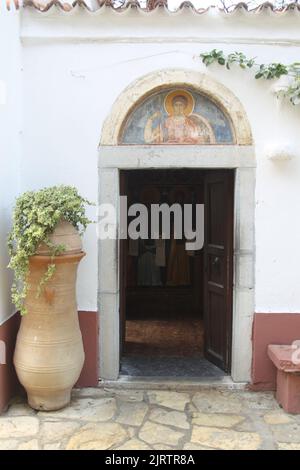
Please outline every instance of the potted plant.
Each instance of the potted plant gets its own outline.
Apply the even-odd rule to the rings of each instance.
[[[75,289],[78,263],[86,254],[82,251],[81,236],[90,221],[85,217],[85,204],[91,203],[79,195],[76,188],[62,185],[24,193],[17,200],[13,215],[13,226],[8,241],[9,252],[11,257],[9,267],[15,271],[15,279],[12,289],[12,299],[22,316],[20,329],[18,333],[14,357],[14,363],[19,380],[27,391],[29,405],[35,409],[50,410],[59,409],[69,403],[71,390],[78,379],[84,362],[84,353],[81,333],[79,327]]]

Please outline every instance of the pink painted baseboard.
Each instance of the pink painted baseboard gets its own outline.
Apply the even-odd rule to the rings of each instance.
[[[291,344],[293,340],[300,339],[300,314],[290,313],[256,313],[254,317],[252,337],[253,350],[252,363],[252,383],[251,388],[254,390],[275,390],[276,386],[276,369],[272,363],[268,356],[267,349],[269,344]]]
[[[0,364],[0,413],[5,410],[10,399],[14,395],[20,390],[20,385],[17,378],[13,364],[13,356],[16,338],[20,323],[20,315],[17,313],[11,317],[0,326],[0,340],[4,342],[6,351],[5,364]]]
[[[74,386],[79,388],[86,387],[94,387],[98,386],[99,374],[99,317],[98,312],[79,311],[79,321],[82,334],[85,353],[85,360],[82,372],[76,385]]]

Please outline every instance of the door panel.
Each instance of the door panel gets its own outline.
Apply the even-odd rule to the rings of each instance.
[[[205,303],[204,314],[205,336],[205,357],[226,372],[230,372],[232,314],[233,250],[233,189],[234,173],[230,170],[222,171],[207,171],[205,178],[205,230],[204,263],[205,268],[204,281],[204,295]]]

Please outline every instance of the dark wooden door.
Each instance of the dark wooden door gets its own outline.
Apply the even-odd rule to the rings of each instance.
[[[230,372],[231,352],[232,306],[233,264],[233,200],[234,174],[232,170],[216,170],[206,172],[205,181],[205,234],[204,257],[204,317],[205,339],[204,349],[206,358],[226,372]]]
[[[125,342],[126,324],[126,291],[127,279],[126,281],[127,273],[127,239],[122,239],[121,237],[119,246],[120,248],[120,277],[119,281],[120,297],[119,311],[120,321],[120,362],[124,351]],[[127,195],[127,175],[125,171],[120,171],[120,196]],[[121,211],[120,215],[120,219],[121,227],[125,228],[123,221],[126,216],[127,215],[122,213],[122,207],[120,207]]]

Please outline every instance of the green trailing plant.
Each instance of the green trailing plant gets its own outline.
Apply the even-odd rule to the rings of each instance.
[[[213,49],[212,51],[200,54],[203,62],[206,66],[216,63],[227,68],[229,71],[232,65],[236,65],[243,69],[252,69],[255,75],[255,79],[260,79],[271,80],[278,79],[283,76],[287,76],[287,84],[281,86],[277,93],[278,96],[287,97],[294,106],[300,104],[300,62],[297,62],[287,65],[280,63],[260,64],[256,62],[256,58],[247,58],[242,52],[236,52],[225,55],[222,50]]]
[[[55,271],[54,256],[64,253],[65,247],[62,245],[54,245],[49,241],[49,236],[54,230],[58,222],[63,219],[69,222],[82,234],[91,221],[85,216],[85,204],[92,204],[86,199],[80,196],[76,188],[69,186],[60,185],[39,190],[26,192],[17,199],[13,214],[13,226],[8,238],[8,246],[10,257],[9,267],[13,269],[15,274],[15,279],[12,288],[12,300],[21,314],[27,313],[24,305],[24,301],[29,287],[27,280],[27,276],[29,271],[29,258],[35,254],[39,245],[43,242],[48,246],[52,262],[49,263],[45,273],[42,277],[39,284],[37,295],[40,295],[42,289],[45,284],[53,275]]]

